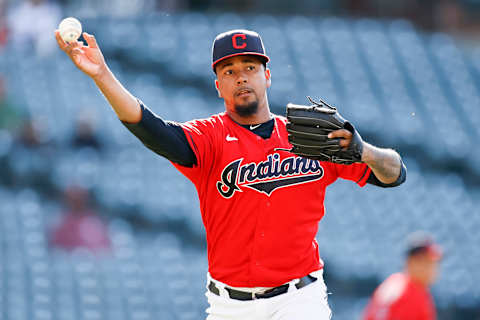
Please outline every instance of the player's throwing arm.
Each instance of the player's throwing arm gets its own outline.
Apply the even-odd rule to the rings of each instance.
[[[116,113],[119,119],[126,122],[135,123],[140,121],[142,112],[137,99],[129,92],[121,84],[115,77],[108,67],[98,44],[94,36],[83,31],[83,36],[87,44],[86,46],[82,41],[73,40],[66,42],[62,39],[61,33],[62,23],[61,23],[58,30],[55,30],[55,36],[59,46],[70,58],[76,67],[93,79],[98,87],[104,95]]]

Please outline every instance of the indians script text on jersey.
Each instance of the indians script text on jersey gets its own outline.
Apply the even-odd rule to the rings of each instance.
[[[239,287],[272,287],[303,276],[322,267],[315,238],[319,222],[324,214],[324,197],[326,187],[340,177],[354,181],[361,186],[365,185],[371,170],[365,164],[341,165],[302,158],[281,149],[290,149],[284,118],[275,115],[273,132],[270,138],[264,139],[236,123],[224,113],[206,119],[196,120],[181,124],[197,159],[197,166],[189,168],[175,164],[176,168],[194,183],[199,196],[202,218],[207,232],[209,271],[212,277],[229,285]]]

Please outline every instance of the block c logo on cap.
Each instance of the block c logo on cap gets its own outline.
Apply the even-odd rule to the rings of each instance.
[[[241,41],[241,44],[238,39],[239,38],[240,38],[244,40],[247,38],[245,34],[236,34],[232,36],[232,42],[233,48],[238,49],[242,49],[246,47],[247,45],[246,41]]]

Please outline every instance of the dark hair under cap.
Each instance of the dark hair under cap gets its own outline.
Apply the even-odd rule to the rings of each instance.
[[[410,257],[418,254],[427,253],[432,256],[435,260],[440,260],[443,254],[442,250],[439,245],[434,242],[433,237],[429,234],[422,231],[418,231],[409,235],[407,239],[407,245],[406,256]]]

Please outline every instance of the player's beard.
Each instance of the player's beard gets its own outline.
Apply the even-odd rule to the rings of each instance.
[[[235,106],[235,112],[241,117],[249,117],[253,115],[257,112],[258,108],[258,101],[256,100],[241,105],[237,104]]]

